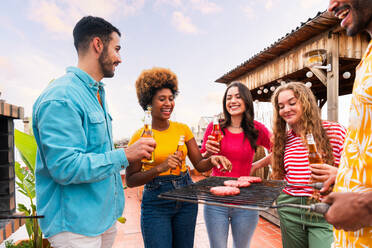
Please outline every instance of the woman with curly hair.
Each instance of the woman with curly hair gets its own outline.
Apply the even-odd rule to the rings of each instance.
[[[231,170],[231,164],[224,156],[213,156],[207,159],[203,159],[190,129],[186,124],[175,122],[169,120],[175,105],[175,98],[178,93],[178,83],[176,75],[168,69],[162,68],[153,68],[149,70],[144,70],[136,81],[136,90],[139,103],[144,110],[150,105],[152,109],[152,127],[156,144],[154,162],[149,164],[131,163],[126,170],[126,182],[129,187],[139,186],[145,184],[141,208],[141,227],[145,248],[169,248],[173,247],[182,248],[193,248],[194,236],[198,205],[191,203],[157,198],[158,194],[185,186],[192,183],[185,163],[186,155],[197,170],[201,172],[210,170],[214,166],[222,166],[221,170]],[[180,136],[185,136],[185,144],[180,152],[176,152]],[[140,138],[143,128],[137,131],[132,137],[129,144],[133,143]]]
[[[265,126],[257,121],[254,121],[254,111],[252,97],[248,88],[243,84],[239,82],[232,82],[226,89],[223,99],[223,111],[225,119],[219,124],[224,136],[220,143],[214,141],[214,137],[210,135],[213,127],[213,123],[209,124],[204,135],[204,140],[201,151],[206,158],[213,154],[218,154],[226,156],[232,162],[232,170],[229,172],[212,169],[212,176],[225,176],[232,177],[249,176],[253,165],[260,167],[268,164],[270,160],[270,156],[256,162],[252,165],[253,159],[257,146],[262,146],[268,149],[271,147],[270,138],[271,134]],[[257,225],[258,219],[258,212],[254,210],[247,210],[235,208],[206,205],[204,207],[204,214],[210,245],[210,247],[217,248],[226,248],[230,223],[231,225],[234,247],[239,248],[244,248],[249,247],[251,238]]]
[[[313,181],[324,181],[331,176],[335,176],[339,163],[346,132],[344,127],[337,123],[321,120],[320,110],[317,105],[315,97],[311,90],[302,83],[298,82],[291,82],[277,88],[272,97],[272,103],[274,107],[273,126],[273,148],[272,161],[273,171],[272,178],[281,180],[285,179],[288,183],[295,184],[307,184]],[[322,215],[310,213],[306,210],[294,208],[282,208],[278,210],[281,223],[282,241],[283,247],[288,248],[314,247],[321,248],[330,248],[333,238],[331,225],[327,223]],[[311,187],[285,187],[281,195],[276,199],[278,204],[292,203],[297,204],[309,204],[310,199],[314,193]],[[312,133],[318,150],[322,156],[323,164],[315,164],[309,165],[307,144],[306,137],[307,133]]]

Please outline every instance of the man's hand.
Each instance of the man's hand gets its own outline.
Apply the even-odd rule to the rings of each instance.
[[[372,226],[372,192],[363,193],[349,192],[342,193],[340,192],[333,192],[321,201],[331,205],[329,209],[325,215],[326,220],[331,224],[337,229],[342,229],[346,231],[355,231],[364,227]]]
[[[136,141],[136,142],[124,149],[125,151],[126,156],[129,163],[133,162],[138,161],[144,158],[151,159],[151,155],[154,150],[156,146],[156,141],[152,138],[141,138]]]

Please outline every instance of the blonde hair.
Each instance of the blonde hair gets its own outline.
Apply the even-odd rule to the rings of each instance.
[[[284,167],[284,154],[287,137],[286,123],[279,114],[278,96],[282,91],[291,90],[301,105],[303,113],[300,118],[299,122],[301,126],[301,131],[298,135],[302,138],[304,144],[307,144],[305,136],[309,131],[313,134],[318,150],[322,156],[324,162],[332,166],[334,162],[333,152],[331,144],[322,123],[320,111],[314,95],[310,89],[300,82],[291,82],[277,88],[271,99],[274,108],[273,112],[273,171],[272,178],[277,179],[283,179],[285,174]]]

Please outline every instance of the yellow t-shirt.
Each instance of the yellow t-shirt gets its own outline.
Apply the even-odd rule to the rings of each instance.
[[[185,135],[185,144],[182,148],[183,155],[183,159],[182,166],[181,170],[179,168],[167,171],[160,174],[160,176],[169,175],[179,175],[180,171],[185,172],[187,169],[185,164],[185,160],[188,152],[187,148],[186,143],[194,137],[191,131],[187,125],[181,123],[171,121],[168,130],[160,131],[153,129],[154,138],[156,142],[156,147],[154,151],[154,162],[150,164],[143,164],[143,169],[148,170],[157,165],[165,161],[170,154],[174,154],[176,152],[179,140],[181,135]],[[130,141],[129,146],[140,138],[143,131],[143,127],[135,132]]]
[[[366,52],[356,70],[356,75],[355,82],[353,87],[352,100],[350,112],[349,126],[346,138],[336,181],[334,191],[339,192],[367,192],[372,191],[372,41],[370,41]],[[371,247],[372,243],[372,227],[367,227],[354,232],[347,232],[340,230],[334,230],[334,242],[333,247],[348,247],[352,248]]]

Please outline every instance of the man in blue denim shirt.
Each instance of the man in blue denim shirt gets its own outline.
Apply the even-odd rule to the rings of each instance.
[[[76,25],[73,32],[74,38],[74,44],[78,53],[78,67],[67,67],[67,73],[54,81],[46,88],[34,104],[33,111],[33,129],[38,147],[36,166],[36,182],[37,208],[38,214],[46,217],[40,220],[42,230],[54,248],[64,248],[87,247],[92,248],[112,246],[116,233],[116,219],[122,215],[124,205],[124,193],[121,178],[119,172],[127,167],[129,162],[140,160],[145,157],[150,158],[156,142],[151,138],[143,138],[136,143],[125,149],[114,149],[112,134],[111,117],[108,112],[105,96],[104,84],[100,82],[104,77],[113,77],[115,68],[121,62],[120,53],[120,33],[118,29],[103,19],[96,17],[88,16],[81,19]]]

